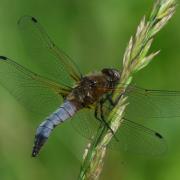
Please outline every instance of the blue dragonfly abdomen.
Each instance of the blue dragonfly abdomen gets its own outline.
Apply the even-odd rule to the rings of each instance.
[[[41,148],[47,140],[50,135],[55,127],[61,123],[62,123],[73,116],[77,111],[77,109],[75,105],[69,101],[65,101],[62,105],[42,122],[38,127],[36,131],[34,145],[33,149],[32,154],[33,157],[37,156]]]

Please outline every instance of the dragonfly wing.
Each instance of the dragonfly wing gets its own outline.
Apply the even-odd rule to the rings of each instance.
[[[62,50],[60,50],[50,38],[39,22],[33,17],[29,16],[23,16],[18,22],[18,26],[23,39],[24,44],[30,58],[30,65],[36,65],[32,68],[35,69],[39,73],[45,77],[49,78],[61,84],[65,84],[70,86],[71,87],[74,82],[75,81],[79,81],[81,78],[81,74],[80,72],[74,63],[69,56],[65,54]]]
[[[62,98],[62,96],[66,96],[69,92],[69,89],[58,84],[33,72],[22,66],[10,59],[2,56],[0,56],[0,82],[14,97],[28,109],[31,111],[37,112],[40,114],[47,115],[52,111],[59,105]]]
[[[79,134],[88,139],[91,139],[95,134],[100,126],[100,122],[95,118],[94,113],[94,109],[83,109],[79,111],[73,118],[71,122],[73,123],[71,123],[73,127]]]
[[[121,119],[121,124],[115,135],[116,138],[112,138],[111,142],[110,142],[109,146],[114,149],[141,154],[146,155],[159,155],[166,151],[167,148],[166,143],[162,135],[155,131],[145,127],[137,123],[132,121],[125,118]],[[106,122],[111,122],[111,119],[108,119],[109,113],[113,110],[113,106],[108,102],[103,105],[103,111],[105,112]],[[115,113],[109,117],[114,118],[114,116],[116,116],[120,117],[119,113]]]
[[[123,151],[135,153],[145,155],[155,156],[160,155],[166,152],[167,148],[167,145],[162,135],[161,135],[157,132],[132,121],[125,119],[124,119],[120,127],[116,133],[117,134],[115,134],[118,141],[114,138],[112,140],[110,143],[110,144],[114,149],[119,150],[123,150]]]
[[[117,137],[112,139],[108,147],[115,150],[120,150],[128,152],[136,153],[137,154],[155,156],[163,154],[167,149],[167,146],[165,141],[162,135],[155,131],[145,127],[139,124],[134,122],[127,119],[124,119],[120,127],[116,133],[115,136]],[[71,121],[74,128],[84,137],[90,139],[95,135],[98,129],[102,124],[96,119],[95,118],[93,113],[94,109],[90,110],[91,109],[87,109],[81,111],[75,116],[74,117],[72,121]],[[105,117],[107,122],[109,121],[108,116],[108,115],[111,111],[113,107],[109,105],[111,104],[107,103],[103,105],[103,109]],[[114,114],[117,115],[118,117],[118,114]]]
[[[128,86],[127,90],[123,89],[128,85],[122,84],[120,85],[123,86],[119,88],[119,95],[123,95],[128,96],[128,101],[129,105],[127,106],[126,111],[125,117],[129,119],[140,119],[163,118],[167,118],[180,117],[180,91],[157,90],[154,90],[146,89],[131,85]],[[109,90],[115,91],[113,90],[118,90],[117,88],[113,88]]]
[[[129,87],[129,89],[126,94],[129,98],[128,97],[129,104],[126,111],[126,115],[125,116],[130,119],[138,117],[139,118],[147,118],[145,119],[152,118],[165,118],[180,117],[180,91],[175,91],[155,90],[148,90],[136,87]]]
[[[166,143],[162,135],[155,131],[145,127],[137,123],[124,118],[120,127],[116,133],[115,136],[117,137],[112,139],[108,147],[118,150],[126,151],[145,155],[159,155],[165,152],[167,148]],[[72,122],[73,126],[82,136],[87,138],[89,139],[93,137],[97,131],[100,126],[102,125],[94,116],[94,109],[85,109],[87,110],[83,110],[76,114],[71,122]],[[102,110],[103,108],[103,114],[105,118],[106,122],[110,122],[110,119],[108,119],[108,115],[112,110],[113,106],[108,102],[107,102],[103,105]],[[98,112],[98,117],[101,117],[101,112]],[[119,114],[114,114],[115,116],[119,116]]]

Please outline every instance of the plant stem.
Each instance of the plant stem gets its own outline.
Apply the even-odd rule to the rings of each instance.
[[[157,0],[155,3],[152,11],[148,21],[143,18],[138,27],[135,36],[130,38],[130,40],[125,52],[123,62],[123,66],[120,80],[119,85],[115,91],[113,95],[114,100],[121,95],[122,95],[117,104],[109,115],[107,120],[110,122],[110,126],[114,133],[119,129],[123,120],[123,116],[126,106],[128,105],[127,98],[122,94],[126,89],[131,82],[133,73],[137,72],[148,65],[151,61],[159,52],[159,51],[149,54],[148,53],[152,43],[154,37],[165,25],[170,20],[174,13],[177,5],[176,0]],[[106,154],[107,147],[113,136],[112,132],[105,127],[106,126],[101,126],[98,130],[92,141],[88,145],[86,149],[83,157],[84,160],[82,164],[79,176],[79,180],[95,180],[99,179],[99,177],[103,168],[105,154]],[[118,114],[118,116],[113,116],[113,114]]]

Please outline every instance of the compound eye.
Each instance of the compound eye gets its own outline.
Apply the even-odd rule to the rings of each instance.
[[[119,74],[116,72],[115,71],[114,76],[116,79],[119,79]]]
[[[110,78],[111,81],[115,81],[119,80],[120,76],[120,75],[117,70],[113,69],[110,69],[106,68],[102,70],[102,73],[106,75]]]
[[[102,73],[107,75],[108,76],[112,77],[113,73],[111,69],[106,68],[102,70]]]
[[[107,74],[109,73],[109,69],[105,68],[102,70],[102,73]]]

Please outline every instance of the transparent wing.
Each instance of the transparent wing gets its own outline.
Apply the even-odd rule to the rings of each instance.
[[[179,117],[180,115],[180,91],[176,91],[156,90],[149,90],[137,87],[130,86],[126,93],[127,94],[129,98],[128,99],[129,104],[126,110],[126,114],[125,116],[130,119],[139,118],[147,118],[145,119],[152,118],[166,118]]]
[[[36,71],[37,72],[45,77],[49,78],[61,84],[65,84],[71,86],[75,82],[72,80],[79,81],[81,78],[81,74],[76,66],[69,56],[65,54],[62,50],[60,50],[50,38],[46,32],[40,24],[34,17],[28,16],[23,16],[18,22],[18,26],[23,39],[24,44],[28,54],[31,59],[30,60],[30,66],[34,66],[33,67]]]
[[[125,118],[123,118],[121,124],[121,125],[118,130],[115,134],[116,138],[112,138],[112,140],[110,143],[110,145],[113,149],[136,153],[146,155],[159,155],[165,152],[167,148],[166,143],[162,135],[157,132],[146,127],[142,125],[132,121]],[[105,113],[107,114],[111,111],[113,107],[108,104],[108,106],[104,105],[103,108]],[[120,117],[119,113],[114,113],[112,117],[116,116]]]
[[[60,97],[68,95],[69,89],[58,84],[33,72],[22,66],[18,64],[14,61],[8,58],[1,56],[0,57],[0,82],[14,97],[28,109],[31,111],[38,112],[39,114],[46,115],[55,109],[60,103],[62,98]]]
[[[110,143],[111,146],[117,150],[122,150],[127,152],[131,152],[145,155],[149,155],[154,156],[163,154],[167,150],[167,146],[165,141],[163,137],[157,132],[132,121],[125,119],[124,119],[120,127],[116,133],[117,134],[115,134],[118,140],[118,142],[114,137]]]
[[[130,85],[128,86],[127,90],[124,90],[124,84],[121,84],[122,88],[119,88],[119,96],[120,95],[124,94],[124,95],[128,96],[128,101],[129,105],[127,106],[126,111],[125,117],[129,119],[136,119],[147,118],[145,119],[154,118],[167,118],[180,117],[180,91],[157,90],[144,89],[136,86]],[[118,90],[117,88],[111,88],[108,90]],[[105,88],[103,87],[98,87],[101,88]]]
[[[97,131],[100,126],[100,122],[95,118],[94,113],[94,109],[83,109],[81,110],[77,113],[76,114],[73,118],[71,122],[71,123],[73,127],[79,134],[88,139],[90,139],[95,135]]]
[[[139,124],[124,118],[120,127],[116,133],[116,135],[115,133],[116,138],[112,138],[112,140],[110,143],[110,148],[117,150],[131,152],[146,155],[159,155],[165,152],[167,148],[166,143],[163,137],[159,133],[155,131],[145,127]],[[87,110],[83,110],[73,118],[72,123],[75,128],[82,136],[87,138],[89,139],[93,137],[102,123],[99,122],[94,116],[94,109],[85,109]],[[111,111],[113,107],[108,103],[107,103],[103,105],[103,113],[105,116],[107,122],[109,121],[108,116],[108,115]],[[119,116],[118,114],[114,114],[114,116]],[[99,118],[102,115],[98,114]]]

